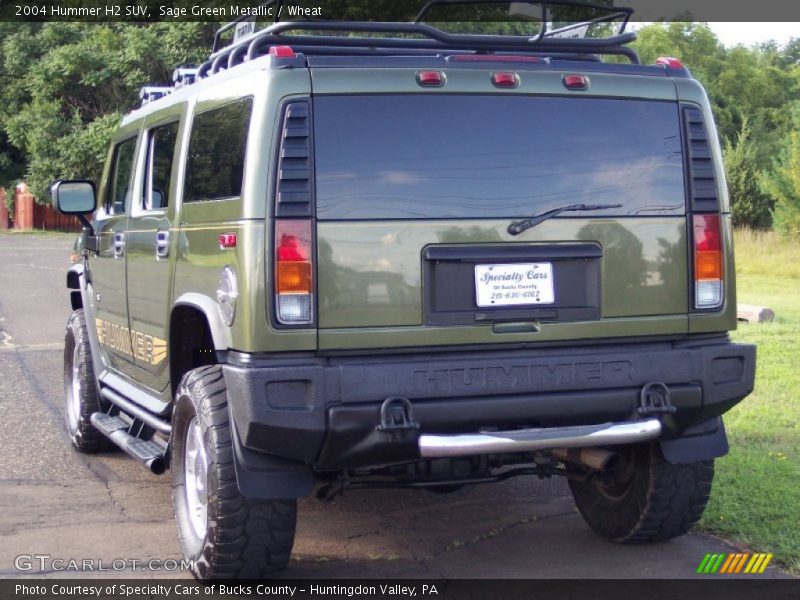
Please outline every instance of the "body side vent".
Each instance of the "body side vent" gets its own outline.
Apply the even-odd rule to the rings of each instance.
[[[277,167],[275,214],[278,217],[311,217],[313,213],[313,171],[311,105],[309,100],[291,101],[285,105],[279,144]]]
[[[689,193],[690,211],[709,212],[719,212],[719,202],[714,162],[707,130],[701,109],[690,106],[682,106],[682,113]]]

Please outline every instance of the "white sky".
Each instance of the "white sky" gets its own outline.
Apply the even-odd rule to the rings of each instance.
[[[794,22],[770,22],[754,23],[732,22],[713,22],[708,24],[724,45],[730,47],[740,44],[747,46],[773,40],[782,45],[786,43],[793,37],[800,37],[800,23]]]

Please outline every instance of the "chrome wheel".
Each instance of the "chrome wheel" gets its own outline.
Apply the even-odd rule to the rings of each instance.
[[[185,480],[184,491],[188,516],[194,534],[201,540],[205,537],[207,526],[207,503],[208,499],[207,486],[207,476],[209,463],[208,454],[205,446],[201,429],[197,417],[193,417],[187,427],[184,448],[184,462]]]
[[[77,342],[74,346],[72,355],[71,376],[69,391],[69,397],[67,403],[67,415],[68,423],[71,433],[78,430],[81,413],[81,407],[82,387],[80,375],[80,348]]]

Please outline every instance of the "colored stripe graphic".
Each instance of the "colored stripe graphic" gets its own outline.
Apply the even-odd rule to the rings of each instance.
[[[774,555],[770,553],[707,553],[705,555],[697,568],[696,573],[701,574],[763,574],[771,561]]]
[[[740,559],[736,565],[736,570],[731,572],[739,573],[743,568],[746,561],[749,557],[749,553],[744,553],[746,554],[742,554]]]
[[[710,559],[712,555],[708,552],[704,557],[697,569],[696,573],[704,573],[705,571],[706,566],[710,560]]]
[[[743,573],[748,574],[755,572],[753,567],[757,567],[763,559],[763,555],[757,553],[752,555],[752,557],[745,568]]]
[[[759,574],[762,573],[766,570],[767,566],[772,559],[774,554],[770,553],[766,555],[764,561],[762,562],[758,571]]]
[[[720,571],[720,573],[725,573],[729,572],[729,570],[735,559],[737,555],[732,553],[730,554],[729,554],[727,559],[724,563]]]
[[[711,568],[709,572],[713,574],[713,573],[717,573],[717,572],[726,556],[726,554],[722,553],[718,555],[717,556],[717,557]]]

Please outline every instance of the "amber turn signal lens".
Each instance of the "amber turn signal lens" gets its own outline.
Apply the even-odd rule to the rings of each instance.
[[[717,280],[722,279],[721,258],[720,252],[716,251],[703,251],[696,253],[695,262],[695,278],[698,280],[704,280],[713,279]]]
[[[276,293],[296,293],[301,292],[310,293],[312,281],[311,274],[311,263],[306,261],[281,261],[277,263]]]

